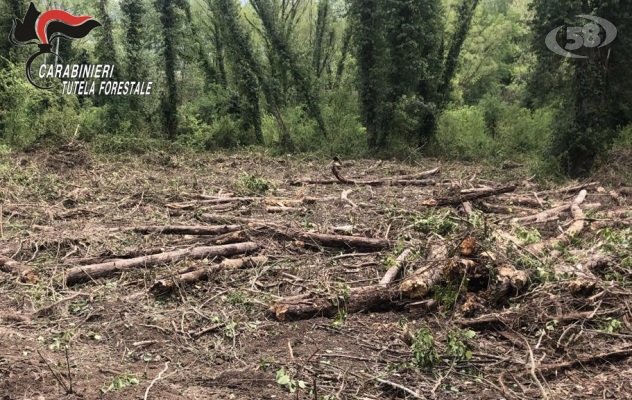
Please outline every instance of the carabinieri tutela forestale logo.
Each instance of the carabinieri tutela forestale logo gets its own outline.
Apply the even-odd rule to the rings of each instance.
[[[74,40],[84,38],[94,29],[103,25],[90,16],[74,16],[62,10],[50,10],[43,13],[37,10],[32,1],[23,20],[15,19],[9,37],[10,44],[17,46],[38,45],[39,51],[30,56],[26,64],[26,76],[29,82],[38,89],[52,89],[63,83],[62,94],[89,95],[151,95],[152,82],[142,82],[126,81],[120,82],[102,79],[112,79],[114,72],[115,65],[73,64],[65,64],[59,63],[48,65],[44,63],[39,68],[38,73],[39,79],[64,79],[52,86],[44,87],[34,82],[31,70],[32,63],[40,55],[50,54],[63,62],[60,56],[52,51],[52,40],[59,38]],[[95,79],[101,79],[98,86]]]

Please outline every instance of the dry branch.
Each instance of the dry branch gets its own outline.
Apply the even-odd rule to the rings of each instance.
[[[591,230],[598,230],[606,228],[619,227],[632,227],[632,219],[621,219],[619,220],[606,220],[594,221],[591,225]]]
[[[538,372],[542,374],[546,377],[553,375],[560,371],[577,367],[583,367],[595,364],[625,359],[632,356],[632,346],[626,346],[626,347],[618,350],[602,353],[596,355],[585,357],[580,357],[575,360],[566,362],[551,364],[542,364],[537,367]]]
[[[587,191],[583,189],[570,205],[573,218],[571,225],[565,232],[556,237],[526,246],[528,250],[533,252],[538,253],[545,249],[560,243],[568,243],[571,237],[579,234],[583,230],[584,224],[584,214],[580,207],[587,195]]]
[[[434,180],[428,179],[424,179],[438,174],[442,171],[440,167],[417,174],[400,176],[388,179],[364,180],[353,180],[345,178],[340,172],[340,164],[335,163],[332,167],[332,172],[336,178],[336,180],[311,180],[309,179],[290,182],[290,184],[294,186],[305,185],[328,185],[339,184],[356,185],[379,186],[427,186],[437,184]]]
[[[381,285],[386,286],[390,285],[395,278],[398,274],[407,257],[413,252],[409,249],[405,249],[397,258],[394,266],[389,268],[384,276],[379,283]]]
[[[298,205],[305,205],[314,204],[320,201],[329,201],[329,199],[320,199],[309,197],[305,197],[298,199],[277,198],[255,197],[226,197],[208,198],[201,200],[177,203],[170,203],[166,205],[169,209],[183,210],[192,209],[204,205],[213,206],[239,202],[244,203],[249,203],[260,202],[267,205],[279,206]]]
[[[198,247],[173,251],[159,254],[125,260],[104,263],[92,265],[75,267],[68,270],[66,274],[66,284],[71,285],[90,280],[109,276],[129,269],[154,266],[155,265],[173,263],[187,258],[194,259],[200,259],[210,257],[228,257],[233,255],[249,253],[258,250],[257,244],[250,242],[242,243],[219,246],[205,247]]]
[[[177,235],[220,235],[232,232],[238,231],[242,228],[237,225],[220,225],[218,226],[143,226],[130,228],[135,232],[145,234],[153,234],[151,233],[170,235],[172,234]]]
[[[181,274],[180,274],[172,279],[161,279],[156,281],[149,290],[152,294],[162,294],[170,291],[179,286],[194,283],[198,281],[207,279],[212,275],[224,269],[230,269],[251,268],[265,264],[268,260],[268,258],[264,256],[258,256],[254,257],[248,257],[236,259],[225,259],[220,264],[201,269],[196,270]]]
[[[516,185],[497,188],[493,188],[472,192],[460,192],[457,196],[449,197],[440,197],[432,199],[423,200],[420,205],[427,206],[441,206],[458,205],[464,202],[494,196],[500,194],[512,192],[516,189]]]
[[[33,269],[22,264],[10,258],[0,255],[0,271],[12,274],[18,277],[19,280],[24,283],[37,283],[39,279],[38,275]]]
[[[538,195],[553,194],[565,194],[577,192],[591,187],[597,186],[599,182],[589,182],[591,183],[586,183],[562,188],[558,189],[543,191],[537,193]]]

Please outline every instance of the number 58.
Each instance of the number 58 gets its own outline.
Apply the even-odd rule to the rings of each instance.
[[[565,47],[567,51],[571,51],[579,49],[583,46],[590,48],[593,48],[599,46],[601,42],[601,38],[599,36],[600,26],[594,23],[589,23],[581,27],[567,27],[567,39],[572,41],[572,43],[567,43]]]

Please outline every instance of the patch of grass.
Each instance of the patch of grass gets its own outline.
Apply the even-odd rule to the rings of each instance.
[[[429,211],[423,217],[417,216],[412,216],[413,229],[418,232],[426,234],[435,233],[441,236],[445,236],[451,233],[458,225],[453,221],[448,218],[451,215],[450,211],[434,214]]]
[[[254,194],[263,195],[269,191],[273,189],[273,185],[264,179],[245,173],[244,173],[236,183],[235,181],[235,189],[241,194],[250,195]]]
[[[515,232],[517,238],[521,240],[525,244],[530,244],[540,242],[541,238],[540,232],[535,228],[530,228],[519,226],[517,226]]]

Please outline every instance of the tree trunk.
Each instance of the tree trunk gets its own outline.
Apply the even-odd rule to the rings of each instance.
[[[257,244],[251,242],[241,243],[221,246],[203,247],[199,247],[179,250],[131,259],[77,267],[69,269],[66,274],[66,285],[72,285],[78,283],[113,275],[117,273],[136,268],[148,267],[161,264],[173,263],[187,258],[194,259],[199,259],[211,257],[227,257],[238,254],[252,253],[258,249]]]

